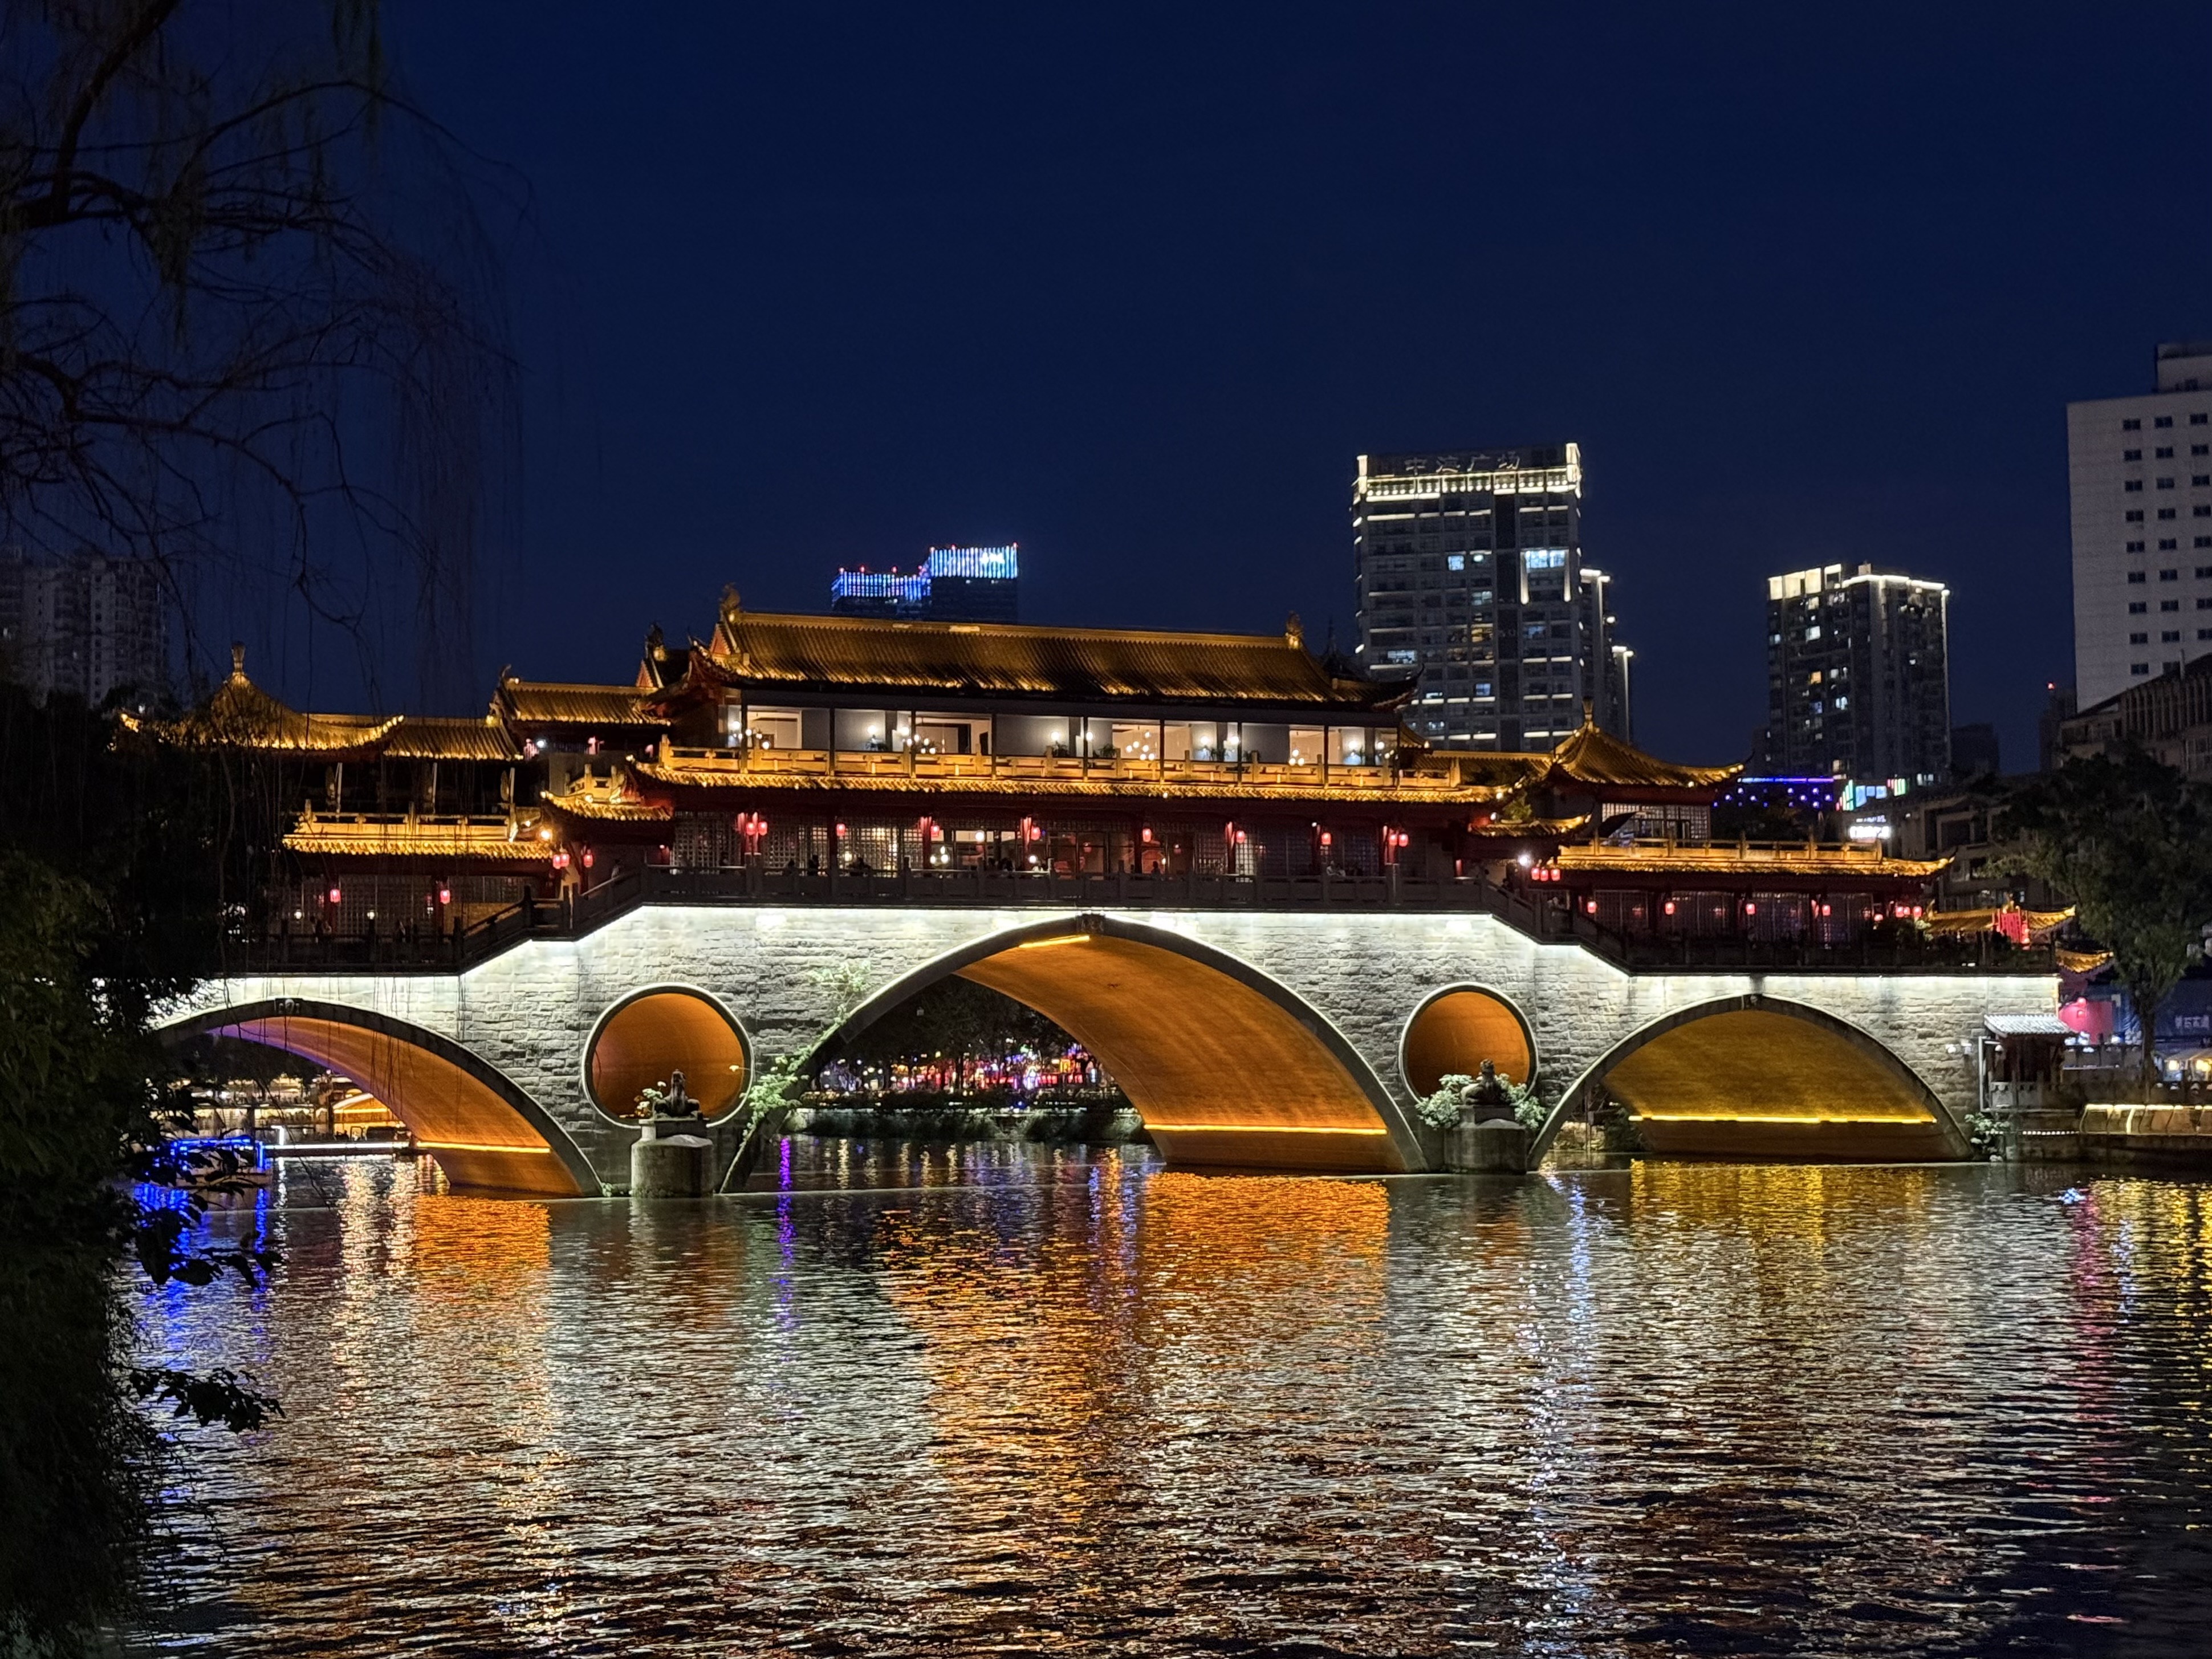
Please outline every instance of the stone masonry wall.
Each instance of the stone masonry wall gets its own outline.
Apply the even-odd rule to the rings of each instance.
[[[775,908],[732,906],[641,908],[579,941],[530,941],[459,975],[343,974],[246,976],[205,984],[172,1012],[171,1018],[283,996],[368,1009],[447,1036],[497,1067],[562,1124],[611,1183],[625,1183],[632,1132],[599,1114],[585,1095],[580,1060],[592,1026],[611,1004],[647,985],[687,984],[722,1000],[749,1034],[757,1068],[822,1035],[837,1014],[840,993],[872,994],[973,940],[1040,922],[1037,913],[881,908]],[[1213,946],[1269,975],[1340,1030],[1395,1101],[1411,1106],[1397,1055],[1405,1022],[1430,994],[1449,985],[1480,984],[1510,998],[1530,1024],[1539,1048],[1539,1092],[1553,1102],[1605,1051],[1653,1018],[1687,1004],[1751,993],[1808,1004],[1869,1031],[1912,1067],[1956,1113],[1974,1103],[1973,1038],[1984,1013],[2052,1012],[2057,989],[2051,978],[1995,975],[1626,974],[1572,945],[1539,945],[1489,916],[1146,911],[1121,919]]]

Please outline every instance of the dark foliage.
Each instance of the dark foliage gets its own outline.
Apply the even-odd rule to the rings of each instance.
[[[2080,926],[2112,955],[2112,968],[2128,992],[2141,1026],[2145,1073],[2154,1066],[2153,1029],[2157,1009],[2188,967],[2212,918],[2212,793],[2132,746],[2120,756],[2074,759],[2014,788],[1992,830],[2000,839],[2017,843],[2016,864],[2075,906]]]

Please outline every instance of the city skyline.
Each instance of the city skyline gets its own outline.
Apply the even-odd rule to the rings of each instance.
[[[1763,712],[1763,580],[1773,571],[1864,559],[1931,572],[1954,588],[1955,720],[1998,723],[2008,754],[2030,754],[2043,684],[2069,672],[2064,404],[2136,390],[2154,343],[2211,333],[2212,230],[2185,214],[2197,125],[2185,65],[2212,47],[2212,17],[2179,9],[2105,20],[2086,37],[1934,23],[1905,59],[1841,19],[1662,20],[1621,10],[1560,21],[1409,15],[1353,31],[1292,19],[1263,31],[1202,19],[1164,59],[1134,30],[1091,32],[1042,17],[1011,30],[890,24],[881,52],[824,54],[804,19],[776,20],[740,42],[717,20],[617,31],[587,13],[552,13],[524,40],[488,21],[402,5],[392,15],[396,73],[530,188],[512,325],[526,382],[523,479],[477,608],[477,678],[532,653],[579,679],[612,672],[576,598],[681,629],[695,595],[733,580],[760,605],[814,609],[827,571],[949,536],[1034,552],[1023,613],[1036,622],[1265,630],[1297,609],[1318,640],[1354,633],[1341,509],[1357,455],[1572,434],[1605,482],[1587,528],[1638,650],[1638,735],[1671,753],[1735,757]],[[357,652],[292,602],[202,630],[213,669],[234,635],[302,700],[357,700]],[[1456,200],[1469,176],[1557,180],[1564,216],[1446,215],[1398,228],[1411,204]],[[1576,66],[1565,79],[1486,76],[1481,123],[1445,118],[1468,76],[1498,58]],[[605,235],[603,204],[641,181],[647,192],[623,236]]]

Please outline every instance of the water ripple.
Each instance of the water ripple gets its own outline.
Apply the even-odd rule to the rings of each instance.
[[[686,1205],[496,1203],[419,1189],[410,1171],[354,1164],[275,1212],[286,1262],[270,1286],[148,1303],[149,1337],[179,1360],[251,1365],[279,1389],[288,1416],[251,1445],[206,1442],[198,1487],[220,1539],[190,1559],[185,1600],[154,1646],[222,1655],[1186,1653],[1295,1655],[2115,1654],[2193,1650],[2212,1605],[2206,1510],[2212,1203],[2190,1183],[2099,1179],[2071,1204],[2033,1171],[1645,1165],[1522,1182],[1196,1177],[1120,1152],[796,1145],[792,1190]]]

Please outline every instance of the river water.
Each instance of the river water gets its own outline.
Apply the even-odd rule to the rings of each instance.
[[[913,1148],[790,1142],[769,1192],[699,1203],[503,1202],[451,1196],[409,1167],[364,1163],[289,1175],[267,1206],[286,1261],[264,1287],[149,1297],[148,1340],[180,1361],[248,1366],[283,1397],[283,1423],[244,1444],[196,1434],[195,1543],[161,1647],[224,1655],[582,1654],[2186,1654],[2211,1643],[2212,1186],[1984,1167],[1802,1168],[1649,1164],[1528,1180],[1231,1178],[1165,1171],[1138,1149]]]

